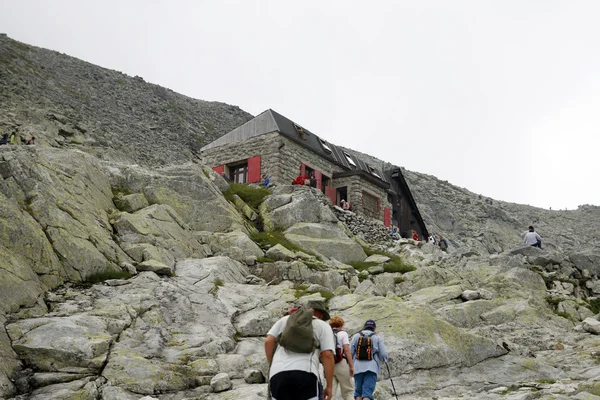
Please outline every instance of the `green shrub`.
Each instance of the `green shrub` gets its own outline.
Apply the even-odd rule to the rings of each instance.
[[[414,266],[408,265],[402,262],[398,263],[393,263],[387,262],[389,263],[384,264],[384,270],[385,272],[394,273],[404,273],[408,272],[413,271],[416,269]]]
[[[377,264],[379,263],[370,262],[366,262],[362,261],[364,262],[352,262],[346,263],[349,265],[356,269],[356,270],[361,271],[365,270],[373,266],[379,265]]]
[[[600,298],[598,298],[596,299],[588,300],[588,302],[590,306],[590,310],[595,314],[599,314],[600,312]]]
[[[556,311],[553,311],[555,315],[562,317],[568,320],[570,320],[570,316],[566,312],[562,312],[558,311],[554,310]]]
[[[125,271],[107,271],[103,272],[97,273],[90,276],[85,279],[84,283],[94,284],[102,282],[113,279],[128,279],[132,276],[129,272]]]
[[[390,258],[390,260],[383,264],[384,270],[385,272],[394,273],[398,272],[400,273],[404,273],[416,270],[415,267],[405,263],[404,259],[400,256],[381,251],[377,251],[364,246],[365,253],[369,256],[376,254],[386,256]],[[355,262],[347,263],[359,271],[365,270],[373,266],[379,265],[378,263],[372,262],[366,262]]]
[[[254,241],[261,247],[272,247],[276,245],[276,244],[280,244],[289,250],[298,252],[301,251],[308,253],[302,249],[289,241],[284,236],[283,232],[279,231],[274,231],[272,232],[261,232],[250,235],[250,238]]]
[[[545,298],[548,303],[553,306],[556,306],[564,300],[563,298],[550,296],[546,296]]]
[[[274,263],[275,261],[275,260],[268,257],[258,257],[257,260],[260,263]]]
[[[263,201],[265,197],[271,194],[271,191],[269,189],[262,187],[257,187],[246,184],[236,183],[230,183],[229,189],[223,193],[226,199],[233,203],[234,195],[237,194],[247,205],[256,210],[260,205]]]

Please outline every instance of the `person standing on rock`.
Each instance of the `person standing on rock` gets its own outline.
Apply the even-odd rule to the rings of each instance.
[[[265,353],[270,366],[269,373],[269,387],[273,400],[333,400],[332,391],[334,371],[334,357],[335,345],[333,331],[326,321],[330,318],[327,308],[322,301],[310,301],[305,309],[301,308],[291,314],[278,320],[269,331],[265,343]],[[319,379],[319,357],[323,365],[326,383],[324,391]]]
[[[354,374],[353,358],[350,349],[349,337],[347,332],[343,331],[344,321],[341,317],[332,317],[329,323],[336,337],[336,351],[334,356],[335,362],[332,396],[336,395],[338,384],[341,391],[342,400],[353,400],[354,386],[352,378]]]
[[[533,226],[529,226],[528,230],[524,234],[524,244],[531,246],[537,247],[541,249],[542,247],[541,248],[542,239],[540,235],[536,232],[535,231]]]
[[[354,369],[355,389],[354,395],[356,400],[374,400],[374,392],[380,369],[381,362],[387,362],[388,355],[382,339],[379,335],[375,333],[376,325],[375,320],[367,320],[362,331],[352,337],[351,348],[355,370]]]
[[[448,248],[448,244],[446,240],[440,234],[439,241],[439,245],[440,249],[446,252]]]
[[[428,238],[428,242],[433,245],[437,244],[436,243],[436,241],[433,233],[430,233],[429,237]]]

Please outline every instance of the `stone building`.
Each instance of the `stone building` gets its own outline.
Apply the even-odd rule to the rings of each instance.
[[[263,174],[269,176],[274,184],[290,184],[299,175],[314,176],[315,187],[320,190],[336,205],[340,205],[341,200],[347,200],[352,206],[352,210],[358,214],[381,221],[385,226],[397,225],[402,233],[416,230],[421,237],[426,237],[427,230],[405,180],[399,167],[386,171],[382,171],[335,145],[326,141],[303,127],[274,111],[269,109],[201,149],[203,161],[232,182],[247,183],[260,182]]]

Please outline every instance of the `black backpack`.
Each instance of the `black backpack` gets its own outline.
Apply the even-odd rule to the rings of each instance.
[[[334,360],[336,364],[340,362],[345,358],[344,353],[343,346],[340,344],[338,339],[337,334],[340,330],[336,328],[332,329],[334,335],[335,343],[336,344],[334,354]]]
[[[358,360],[362,360],[369,361],[373,359],[373,352],[371,335],[366,335],[361,332],[358,340],[357,347],[357,352],[356,350]]]

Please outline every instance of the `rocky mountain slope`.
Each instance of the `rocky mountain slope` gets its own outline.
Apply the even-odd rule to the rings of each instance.
[[[214,131],[222,133],[248,116],[242,112],[228,113],[226,105],[194,101],[144,82],[67,57],[0,37],[0,120],[5,128],[41,138],[36,146],[0,146],[0,400],[188,400],[265,399],[267,367],[263,347],[264,334],[286,309],[315,298],[327,300],[333,315],[342,315],[351,334],[368,318],[374,318],[390,352],[389,371],[384,369],[376,396],[377,400],[402,399],[600,399],[600,252],[596,245],[599,207],[581,207],[578,211],[553,212],[486,199],[431,177],[406,171],[406,177],[430,229],[449,238],[453,250],[447,254],[434,246],[410,240],[390,241],[383,227],[370,225],[362,232],[356,225],[367,224],[355,215],[330,205],[319,191],[306,187],[280,186],[265,194],[249,189],[254,205],[231,191],[228,183],[194,157],[192,142],[214,122]],[[156,105],[156,90],[163,90],[180,105],[181,119],[190,124],[168,148],[148,144],[146,133],[156,139],[176,129],[173,114]],[[546,250],[519,246],[518,233],[533,222],[546,239]],[[122,76],[129,91],[115,91],[114,80]],[[144,128],[155,121],[163,121],[156,130]]]
[[[466,251],[473,251],[483,254],[495,254],[513,248],[521,243],[521,234],[532,224],[544,239],[544,246],[558,251],[567,252],[600,247],[600,206],[582,205],[576,210],[549,210],[496,200],[474,193],[432,176],[404,169],[403,172],[428,229],[438,235],[442,235],[450,242],[451,250]],[[378,165],[384,168],[391,164],[355,150],[347,149],[358,157],[365,159],[373,165]]]
[[[103,68],[57,52],[39,48],[15,41],[5,36],[0,36],[0,130],[5,131],[17,130],[23,139],[35,136],[39,144],[56,147],[76,147],[111,160],[127,160],[142,164],[161,165],[184,162],[192,159],[202,146],[210,142],[253,117],[237,107],[222,103],[192,99],[157,85],[147,83],[140,77],[131,77],[119,72]]]

